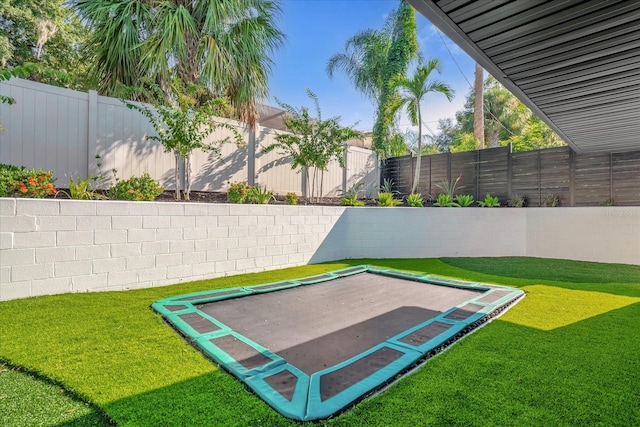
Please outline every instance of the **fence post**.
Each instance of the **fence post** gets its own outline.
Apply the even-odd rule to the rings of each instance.
[[[256,144],[256,135],[259,131],[259,125],[260,124],[256,123],[253,129],[249,128],[247,148],[247,171],[248,185],[254,187],[259,180],[257,175],[256,160],[256,153],[258,144]]]
[[[510,143],[508,144],[507,161],[507,197],[508,199],[512,198],[512,144]]]
[[[575,153],[573,149],[569,148],[569,205],[573,207],[575,204]]]
[[[87,138],[87,167],[86,169],[87,177],[99,175],[96,158],[95,157],[98,153],[98,105],[98,96],[97,92],[93,90],[88,90],[88,115]]]
[[[480,195],[480,190],[479,192],[480,186],[480,150],[476,150],[476,175],[475,179],[476,185],[476,190],[475,199],[479,201]]]
[[[342,190],[343,194],[345,194],[347,190],[347,185],[348,175],[347,171],[348,167],[349,147],[348,145],[345,145],[344,158],[344,167],[342,170]]]

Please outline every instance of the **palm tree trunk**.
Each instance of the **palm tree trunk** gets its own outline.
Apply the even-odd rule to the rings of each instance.
[[[475,69],[474,94],[474,135],[480,144],[479,146],[480,150],[485,148],[484,126],[484,105],[483,82],[484,82],[483,75],[483,68],[476,62]]]
[[[422,148],[422,138],[421,115],[421,111],[418,103],[418,139],[416,167],[413,182],[411,194],[416,192],[420,176],[421,160],[422,152],[421,154]]]

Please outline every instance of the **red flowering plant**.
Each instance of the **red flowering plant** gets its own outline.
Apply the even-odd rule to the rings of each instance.
[[[10,165],[4,165],[0,164],[0,197],[22,197],[41,198],[57,193],[53,183],[55,180],[51,171],[46,171],[33,169],[29,170],[22,167],[18,167]]]
[[[229,203],[234,203],[238,204],[245,203],[247,196],[248,192],[252,187],[245,182],[229,182],[229,188],[227,194],[227,199]]]

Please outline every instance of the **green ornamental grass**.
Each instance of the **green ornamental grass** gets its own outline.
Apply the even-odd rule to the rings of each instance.
[[[618,426],[640,425],[640,340],[636,339],[640,324],[640,267],[636,266],[525,258],[448,258],[442,259],[367,259],[342,261],[161,287],[120,292],[74,294],[39,297],[0,303],[0,360],[29,369],[57,386],[48,393],[55,396],[58,385],[68,391],[75,401],[87,401],[96,406],[91,424],[75,424],[59,418],[61,405],[55,406],[34,425],[108,425],[98,414],[103,411],[120,426],[204,425],[237,426],[285,426],[302,424],[284,418],[186,342],[149,308],[158,299],[189,292],[257,284],[312,275],[352,265],[367,264],[524,288],[527,296],[501,317],[451,347],[382,393],[359,402],[353,409],[318,425],[341,426],[485,426],[489,425]],[[40,378],[17,379],[0,374],[0,425],[32,425],[25,408],[40,405]],[[22,402],[4,397],[14,381],[20,381]]]

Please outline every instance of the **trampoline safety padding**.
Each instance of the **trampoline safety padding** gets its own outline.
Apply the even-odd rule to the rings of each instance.
[[[284,416],[299,420],[311,420],[327,418],[356,402],[371,392],[393,381],[396,377],[476,328],[511,305],[524,295],[522,290],[495,285],[467,282],[421,274],[363,266],[358,266],[293,280],[182,295],[157,301],[152,307],[170,324],[208,356],[246,384],[264,400]]]

